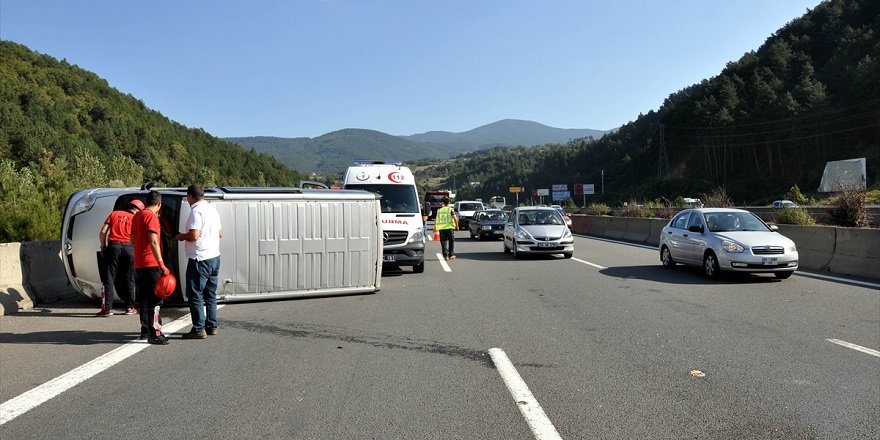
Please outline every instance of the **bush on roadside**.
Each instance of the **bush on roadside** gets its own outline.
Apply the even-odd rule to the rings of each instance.
[[[815,204],[815,200],[810,197],[804,195],[797,184],[796,184],[789,189],[784,198],[791,201],[801,206],[811,205]]]
[[[648,218],[652,217],[652,213],[650,209],[647,209],[642,205],[634,201],[631,201],[626,205],[620,213],[620,217]]]
[[[704,205],[704,207],[725,208],[729,208],[735,206],[723,187],[716,187],[709,193],[701,193],[700,198]]]
[[[610,207],[603,203],[591,203],[585,210],[586,214],[591,215],[600,215],[598,216],[606,215],[610,215],[611,211]]]
[[[837,193],[830,201],[833,207],[827,210],[836,225],[846,227],[869,227],[869,216],[866,207],[866,192],[862,190],[853,188],[849,188]]]
[[[775,214],[775,222],[778,224],[803,225],[815,225],[816,221],[809,213],[806,209],[799,207],[795,208],[784,208]]]

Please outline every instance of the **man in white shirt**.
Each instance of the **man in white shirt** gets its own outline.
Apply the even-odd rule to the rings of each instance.
[[[216,335],[218,326],[216,289],[218,285],[220,262],[220,239],[223,234],[219,215],[214,207],[204,200],[204,190],[201,185],[193,184],[187,188],[187,200],[191,207],[191,211],[185,225],[187,231],[176,235],[177,241],[185,241],[185,249],[188,260],[186,275],[186,289],[193,327],[189,333],[183,335],[183,339],[205,339],[209,335]]]

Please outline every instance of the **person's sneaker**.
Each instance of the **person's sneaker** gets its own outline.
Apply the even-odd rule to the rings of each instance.
[[[217,329],[215,328],[206,328],[205,331],[207,335],[217,335]]]
[[[113,314],[112,310],[104,308],[102,308],[97,314],[96,312],[96,316],[103,317],[108,317],[113,315]]]
[[[184,339],[205,339],[207,338],[207,334],[205,330],[197,331],[196,332],[194,329],[189,332],[182,335],[183,340]]]
[[[456,259],[456,257],[457,256],[453,255],[448,258],[450,259]]]
[[[159,337],[152,337],[152,336],[148,338],[148,342],[149,344],[158,345],[165,345],[169,344],[169,342],[168,338],[164,335],[160,335]]]
[[[138,312],[136,308],[134,307],[128,307],[124,314],[127,315],[133,315],[138,314]]]

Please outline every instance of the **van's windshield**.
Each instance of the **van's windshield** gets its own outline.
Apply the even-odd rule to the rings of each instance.
[[[347,184],[344,189],[369,191],[378,194],[382,196],[380,202],[382,213],[416,213],[420,212],[420,206],[414,185],[387,185],[365,184]]]
[[[458,210],[461,211],[475,211],[482,210],[484,206],[480,203],[460,203],[459,206]]]

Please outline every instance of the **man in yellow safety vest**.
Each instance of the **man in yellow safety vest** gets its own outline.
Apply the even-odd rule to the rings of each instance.
[[[447,260],[455,259],[454,248],[454,233],[458,228],[458,220],[453,208],[449,206],[450,201],[449,197],[443,197],[443,206],[437,210],[434,227],[439,233],[443,258]]]

